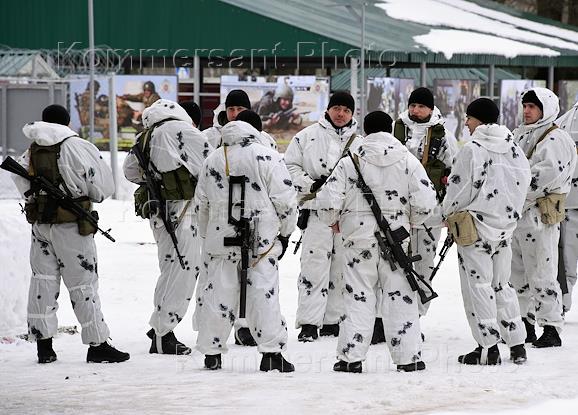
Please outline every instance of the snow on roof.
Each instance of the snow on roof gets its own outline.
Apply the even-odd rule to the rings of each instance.
[[[429,34],[416,36],[413,39],[433,52],[439,53],[443,53],[448,60],[452,58],[453,54],[467,53],[488,54],[502,55],[508,58],[513,58],[520,55],[559,56],[559,52],[549,49],[527,44],[513,40],[505,39],[494,36],[461,30],[454,30],[432,29]]]
[[[440,52],[449,58],[455,53],[484,53],[500,55],[511,58],[521,55],[557,56],[561,55],[548,47],[578,51],[578,32],[564,29],[519,18],[462,0],[413,0],[409,2],[405,0],[383,0],[375,6],[384,10],[388,16],[395,19],[444,28],[445,29],[432,29],[429,34],[416,36],[414,40],[436,52]],[[537,44],[547,47],[535,46]]]

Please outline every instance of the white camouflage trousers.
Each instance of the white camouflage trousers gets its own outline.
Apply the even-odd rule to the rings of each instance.
[[[578,248],[578,209],[568,209],[566,212],[566,218],[560,225],[560,241],[563,246],[563,261],[568,288],[568,293],[563,295],[563,305],[567,312],[571,309],[572,301],[572,295],[573,289],[576,284],[577,278]]]
[[[207,274],[203,286],[199,286],[196,297],[195,323],[198,329],[197,350],[206,356],[228,352],[227,341],[232,327],[238,316],[240,289],[240,277],[239,273],[240,253],[233,258],[224,256],[209,257]],[[281,243],[277,240],[274,248],[249,269],[246,296],[246,320],[252,335],[258,346],[258,351],[262,353],[269,352],[273,353],[285,351],[287,342],[287,326],[280,309],[279,295],[278,256],[281,252]],[[251,264],[256,259],[250,259]]]
[[[513,235],[512,248],[512,272],[510,281],[517,292],[521,315],[532,322],[537,321],[539,326],[549,325],[554,326],[560,331],[564,322],[562,314],[562,299],[560,287],[557,280],[558,254],[558,247],[560,232],[560,224],[550,225],[543,224],[540,219],[540,214],[537,207],[532,207],[527,210],[519,221]]]
[[[341,234],[334,234],[329,226],[320,221],[315,210],[311,210],[307,227],[303,232],[302,250],[300,259],[301,267],[301,272],[298,279],[298,306],[296,314],[296,329],[305,324],[321,327],[325,324],[336,324],[340,322],[343,311],[342,278],[343,246]]]
[[[500,242],[479,240],[475,243],[465,247],[461,246],[457,247],[461,288],[465,312],[474,338],[478,344],[485,348],[495,345],[502,339],[511,347],[516,345],[523,344],[526,337],[525,327],[521,319],[519,306],[516,292],[509,282],[512,260],[511,240],[505,240]]]
[[[98,291],[97,256],[93,235],[81,236],[78,232],[78,226],[76,222],[61,224],[33,224],[32,229],[32,237],[30,255],[32,274],[29,292],[28,307],[28,331],[39,340],[56,336],[58,326],[57,313],[61,277],[68,290],[74,312],[81,326],[81,336],[84,344],[99,344],[105,342],[109,335],[109,329],[104,321]]]
[[[413,263],[414,269],[417,273],[422,275],[427,282],[435,266],[435,258],[438,244],[441,234],[441,227],[431,227],[429,234],[423,226],[419,228],[411,228],[411,256],[420,255],[422,259]],[[424,305],[418,297],[419,310],[420,316],[425,316],[428,312],[431,300]],[[433,241],[431,236],[434,236]]]
[[[201,248],[195,222],[191,214],[185,214],[175,232],[177,238],[179,251],[184,258],[185,270],[181,267],[172,241],[164,226],[154,226],[154,221],[160,220],[152,217],[150,221],[154,237],[157,244],[160,273],[156,286],[154,296],[154,309],[150,318],[149,324],[154,329],[157,336],[163,336],[173,330],[185,315],[194,292],[195,286],[200,270]]]
[[[376,306],[382,312],[385,337],[394,363],[398,365],[408,364],[420,360],[422,342],[416,293],[412,289],[399,266],[396,271],[391,271],[390,265],[380,257],[378,247],[366,248],[345,248],[343,273],[344,279],[344,298],[345,316],[341,324],[337,348],[337,359],[352,363],[365,360],[373,332]],[[377,292],[382,290],[381,303],[377,305]]]

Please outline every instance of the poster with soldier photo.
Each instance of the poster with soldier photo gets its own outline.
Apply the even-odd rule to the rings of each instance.
[[[119,150],[128,150],[134,145],[136,135],[143,129],[142,120],[142,112],[154,102],[161,98],[177,101],[177,76],[144,76],[120,75],[115,77],[115,88],[114,95],[117,111],[118,145]],[[77,132],[80,137],[88,138],[90,129],[90,84],[87,78],[69,80],[71,128]],[[94,141],[98,148],[102,150],[109,150],[109,100],[111,96],[109,89],[109,77],[96,77],[94,86],[95,94],[94,130],[95,134]]]
[[[400,113],[407,109],[407,102],[410,95],[414,88],[414,79],[408,79],[384,77],[376,77],[367,79],[367,91],[366,112],[379,111],[387,112],[394,120],[398,118]]]
[[[257,77],[250,79],[245,79],[234,76],[222,76],[220,92],[222,102],[224,102],[227,95],[231,90],[242,89],[248,94],[253,110],[260,115],[263,123],[263,129],[274,136],[281,152],[285,149],[292,138],[298,131],[316,122],[325,111],[329,98],[329,78],[321,78],[313,76],[280,76],[272,79],[263,77]]]
[[[535,87],[545,87],[545,81],[529,80],[501,80],[500,105],[500,122],[511,130],[512,130],[522,123],[522,115],[521,94],[526,90]]]
[[[469,131],[465,125],[466,109],[469,103],[480,97],[480,82],[476,80],[434,80],[434,94],[435,104],[439,109],[442,115],[445,119],[445,125],[455,136],[458,141],[467,141],[470,137]]]
[[[571,109],[578,100],[578,81],[561,80],[558,84],[559,89],[560,107],[560,115],[564,114]]]

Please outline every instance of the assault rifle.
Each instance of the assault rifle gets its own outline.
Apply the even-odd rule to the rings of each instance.
[[[448,232],[448,235],[445,240],[441,250],[440,251],[439,256],[439,260],[437,264],[432,271],[429,280],[432,281],[438,271],[448,252],[454,242],[452,235]]]
[[[386,218],[385,218],[373,193],[364,180],[358,165],[350,151],[349,156],[352,161],[358,176],[357,186],[360,188],[363,196],[370,206],[372,212],[377,222],[379,229],[374,234],[377,240],[382,258],[388,262],[392,271],[397,269],[396,263],[402,268],[412,290],[417,292],[422,303],[425,304],[438,296],[427,281],[413,269],[412,263],[421,260],[421,256],[417,255],[409,258],[402,245],[403,241],[410,237],[409,232],[402,226],[395,230],[392,230]]]
[[[172,241],[178,259],[183,270],[186,269],[184,258],[179,251],[177,238],[175,234],[175,226],[173,222],[167,214],[166,205],[166,200],[163,199],[161,195],[161,187],[159,181],[154,178],[154,172],[149,165],[153,164],[148,162],[138,142],[131,149],[132,153],[136,156],[139,166],[143,170],[146,183],[146,187],[149,194],[149,201],[151,214],[157,213],[162,221],[164,226]]]
[[[224,237],[224,246],[237,246],[241,248],[240,289],[239,318],[245,318],[246,314],[246,295],[248,270],[250,266],[249,259],[251,252],[256,253],[255,244],[257,239],[255,234],[256,220],[252,221],[244,216],[245,204],[245,192],[246,176],[229,176],[228,218],[228,223],[234,226],[236,231],[236,236],[232,237]],[[240,203],[239,201],[240,212],[239,219],[234,218],[232,211],[234,203],[233,198],[234,188],[237,184],[240,188]]]
[[[39,191],[45,192],[48,196],[56,201],[60,207],[71,212],[79,219],[87,221],[103,235],[108,239],[115,243],[115,240],[109,233],[111,229],[105,231],[98,226],[98,217],[93,216],[91,212],[85,209],[81,206],[62,190],[53,184],[45,178],[41,176],[30,176],[27,170],[9,156],[1,163],[0,168],[17,175],[29,181],[32,187],[24,195],[27,197]]]

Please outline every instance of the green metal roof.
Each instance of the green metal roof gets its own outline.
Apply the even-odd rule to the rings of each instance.
[[[156,65],[162,64],[162,57],[190,58],[194,55],[213,58],[215,66],[226,66],[228,57],[289,57],[324,57],[329,65],[336,56],[344,63],[344,55],[349,56],[360,43],[360,23],[344,6],[335,5],[335,0],[144,0],[94,1],[95,43],[117,49],[119,53],[134,56],[159,56]],[[79,0],[21,0],[3,2],[0,18],[0,42],[11,48],[42,49],[59,49],[65,53],[67,48],[83,49],[88,47],[87,30],[87,2]],[[490,54],[454,54],[449,60],[442,53],[433,53],[415,42],[413,37],[428,34],[433,26],[393,19],[381,9],[370,4],[366,14],[366,39],[375,62],[379,52],[383,62],[417,63],[422,62],[447,65],[555,66],[578,66],[578,52],[548,47],[560,52],[561,56],[551,58],[542,56],[520,56],[511,58]],[[547,24],[577,32],[578,28],[516,11],[490,1],[475,0],[479,5],[536,22]]]
[[[277,57],[296,56],[296,49],[299,42],[314,42],[320,46],[324,41],[326,47],[346,50],[352,47],[333,39],[217,0],[121,0],[94,0],[95,44],[117,49],[120,54],[126,53],[132,56],[158,56],[157,65],[161,63],[160,56],[191,58],[196,54],[202,57],[212,56],[217,63],[223,63],[219,57],[236,56],[273,56],[272,50],[278,42],[283,42],[274,50]],[[10,1],[3,0],[0,16],[0,43],[11,48],[42,49],[59,49],[65,53],[69,47],[80,49],[88,48],[88,19],[87,2],[83,0],[32,0]]]
[[[458,65],[488,65],[493,64],[503,66],[578,66],[578,51],[547,47],[561,53],[560,57],[552,57],[528,55],[522,55],[512,58],[490,54],[454,54],[450,60],[441,53],[435,53],[416,43],[413,37],[429,33],[431,29],[439,27],[399,20],[390,17],[382,9],[369,4],[366,8],[366,44],[371,45],[371,49],[379,51],[388,51],[382,54],[383,61],[394,61],[408,63],[426,62],[431,64]],[[345,7],[334,5],[340,0],[219,0],[295,26],[339,41],[345,44],[360,45],[360,23]],[[491,1],[475,1],[481,6],[496,10],[520,18],[578,32],[578,28],[525,13],[521,13]],[[350,0],[344,3],[354,3]]]
[[[429,87],[433,87],[435,79],[456,80],[478,80],[484,83],[488,82],[488,69],[484,68],[433,68],[429,67],[426,72],[426,82]],[[351,83],[351,69],[345,69],[339,71],[331,77],[331,90],[349,90]],[[389,77],[398,78],[414,79],[417,86],[420,81],[420,72],[419,68],[395,68],[390,68]],[[502,69],[496,68],[494,74],[495,81],[507,79],[521,79],[521,75]],[[383,68],[365,68],[365,75],[367,78],[376,77],[387,77],[387,71]],[[358,86],[361,81],[361,76],[358,70]]]

